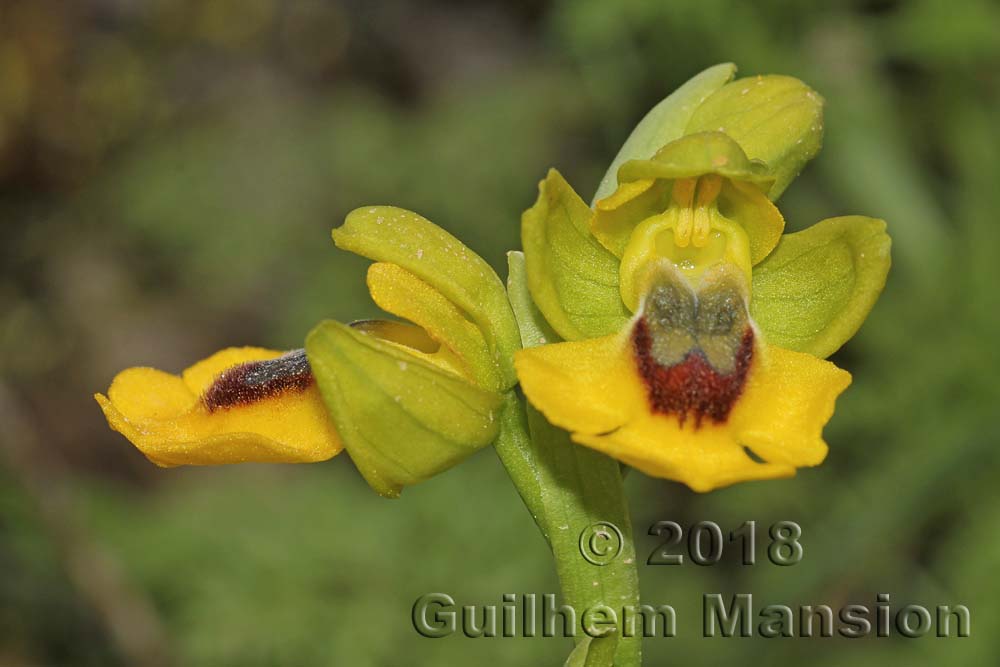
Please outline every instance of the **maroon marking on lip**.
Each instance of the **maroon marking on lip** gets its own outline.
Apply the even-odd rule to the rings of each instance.
[[[676,415],[682,427],[689,415],[693,417],[696,430],[706,417],[715,423],[724,423],[743,390],[753,357],[754,334],[752,328],[747,327],[735,354],[733,371],[726,374],[719,373],[708,361],[702,351],[696,348],[689,351],[679,363],[669,366],[663,366],[655,360],[652,354],[652,337],[646,319],[639,319],[633,329],[632,340],[640,374],[646,387],[651,409],[656,413]]]
[[[304,350],[300,349],[270,360],[243,363],[228,369],[219,375],[202,396],[202,401],[210,412],[221,409],[251,404],[288,391],[303,391],[314,383],[314,379]]]

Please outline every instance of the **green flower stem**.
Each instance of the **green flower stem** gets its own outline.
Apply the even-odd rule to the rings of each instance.
[[[638,581],[630,520],[618,462],[604,455],[573,443],[566,432],[549,424],[541,414],[529,406],[528,418],[531,435],[541,466],[549,479],[542,486],[543,503],[550,529],[549,541],[556,563],[557,572],[565,601],[580,614],[602,605],[609,607],[620,621],[624,607],[637,608],[639,603]],[[618,627],[619,635],[613,665],[641,665],[640,637],[625,637]]]
[[[552,550],[565,604],[576,610],[578,629],[585,611],[605,606],[620,620],[624,607],[639,607],[638,581],[632,532],[619,464],[612,459],[571,442],[567,433],[549,424],[541,414],[528,406],[512,392],[508,396],[502,412],[501,435],[496,444],[498,454]],[[556,340],[531,302],[525,285],[523,256],[519,253],[510,253],[511,274],[508,287],[509,297],[520,327],[523,345],[530,346]],[[617,639],[591,643],[602,650],[587,658],[586,664],[626,666],[638,666],[642,662],[640,637],[624,637],[619,627]],[[609,653],[607,641],[614,641],[614,663],[599,654]],[[583,642],[586,635],[578,632],[576,642]]]
[[[620,620],[624,606],[638,608],[639,600],[634,544],[619,464],[610,458],[571,442],[567,433],[549,424],[541,414],[528,406],[526,420],[524,404],[512,392],[504,408],[501,436],[494,447],[525,503],[551,548],[564,602],[577,611],[577,628],[585,611],[603,605],[609,607]],[[586,663],[622,666],[641,665],[640,637],[622,637],[618,639],[613,662]],[[585,639],[586,635],[578,633],[577,640]],[[591,542],[595,530],[601,533]],[[584,552],[595,562],[586,560]]]

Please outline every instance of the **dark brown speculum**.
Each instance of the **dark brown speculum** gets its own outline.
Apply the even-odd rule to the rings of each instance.
[[[314,381],[304,349],[299,349],[270,360],[249,362],[230,368],[220,374],[202,396],[202,401],[210,412],[220,409],[246,405],[276,396],[287,391],[302,391],[312,385]]]
[[[725,423],[744,388],[754,355],[754,331],[750,322],[742,292],[736,284],[725,281],[713,284],[696,293],[678,276],[668,276],[652,288],[644,303],[644,312],[634,325],[631,338],[639,373],[646,388],[651,410],[656,413],[676,416],[682,425],[691,417],[698,429],[706,418],[715,423]]]

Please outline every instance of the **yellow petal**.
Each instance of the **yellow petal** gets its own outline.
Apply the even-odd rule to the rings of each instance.
[[[735,408],[731,419],[742,443],[763,459],[799,466],[812,466],[823,462],[828,447],[822,438],[822,428],[833,415],[836,397],[848,387],[851,381],[850,374],[831,363],[808,354],[767,346],[760,356],[760,367],[750,375],[744,398]]]
[[[785,225],[785,220],[776,206],[756,187],[750,183],[726,180],[724,183],[720,200],[720,212],[726,217],[739,222],[745,228],[749,242],[751,262],[754,266],[762,261],[777,245],[781,238]]]
[[[151,421],[162,421],[194,409],[198,400],[198,395],[194,394],[180,377],[147,367],[128,368],[119,373],[114,379],[108,393],[116,409],[136,420]]]
[[[604,247],[621,259],[634,228],[646,218],[663,212],[669,203],[669,182],[660,180],[642,179],[621,184],[613,194],[596,202],[594,215],[590,224],[590,231]]]
[[[515,356],[515,367],[527,398],[554,424],[571,432],[574,441],[612,456],[652,476],[680,481],[697,491],[706,491],[741,481],[792,476],[796,467],[816,465],[824,459],[827,448],[821,437],[822,428],[832,415],[835,399],[849,384],[851,376],[831,363],[803,354],[765,346],[758,338],[747,381],[728,418],[720,423],[689,418],[682,422],[676,415],[653,412],[633,351],[629,327],[621,334],[592,340],[554,344],[523,350]],[[745,449],[749,448],[762,462],[755,460]]]
[[[610,336],[575,342],[567,342],[524,349],[515,354],[515,367],[523,389],[531,402],[544,413],[550,422],[567,430],[594,433],[606,432],[620,427],[634,416],[645,400],[642,389],[635,380],[627,340],[621,333]]]
[[[695,491],[704,492],[741,481],[787,477],[794,474],[794,466],[774,463],[759,463],[753,460],[735,440],[730,430],[723,427],[704,425],[696,431],[691,424],[681,427],[675,417],[647,414],[639,417],[620,429],[606,435],[573,434],[573,440],[608,454],[649,475],[683,482]]]
[[[469,320],[459,308],[436,289],[399,265],[381,262],[370,265],[367,276],[367,283],[373,300],[382,309],[412,322],[424,329],[429,336],[451,351],[459,359],[464,371],[462,375],[492,389],[503,389],[503,380],[483,335],[477,324]]]
[[[247,362],[268,360],[281,356],[280,352],[258,348],[229,348],[193,365],[179,377],[151,368],[131,368],[118,373],[106,395],[95,395],[111,427],[124,435],[153,462],[161,466],[217,464],[247,462],[309,462],[329,459],[343,448],[335,429],[327,414],[315,384],[300,388],[289,388],[267,397],[209,410],[201,396],[222,372]]]

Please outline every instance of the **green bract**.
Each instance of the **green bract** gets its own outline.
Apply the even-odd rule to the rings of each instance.
[[[834,352],[856,332],[873,306],[885,283],[890,264],[890,241],[884,221],[862,216],[848,216],[824,220],[803,231],[785,236],[767,259],[754,268],[751,313],[768,341],[779,346],[825,358]]]

